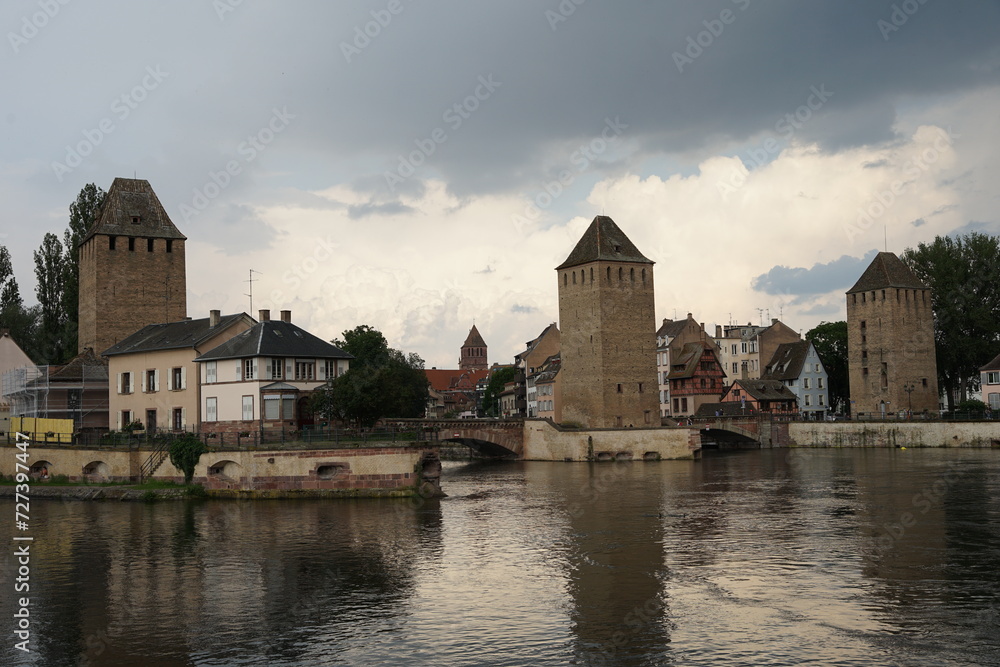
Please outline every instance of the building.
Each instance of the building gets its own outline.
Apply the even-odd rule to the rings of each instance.
[[[262,310],[257,324],[196,358],[201,385],[201,432],[233,434],[257,431],[264,433],[295,430],[314,424],[309,402],[312,392],[348,370],[351,355],[292,323],[290,310],[282,310],[280,322],[271,320],[268,311]]]
[[[425,417],[433,419],[448,417],[468,418],[477,416],[485,386],[482,381],[489,376],[490,371],[486,369],[468,370],[452,370],[432,368],[424,371],[428,381],[428,401]]]
[[[107,364],[88,348],[64,365],[26,366],[10,370],[2,376],[2,396],[10,404],[10,417],[71,420],[73,433],[95,433],[107,430],[109,423],[109,388]]]
[[[475,325],[473,325],[466,339],[461,348],[460,353],[459,368],[464,371],[471,370],[488,370],[488,363],[487,346]]]
[[[980,369],[981,377],[982,400],[994,412],[1000,411],[1000,354],[991,361]]]
[[[770,326],[757,326],[750,323],[743,325],[716,325],[716,334],[715,339],[719,350],[720,360],[731,382],[737,378],[754,379],[761,377],[768,362],[773,356],[779,345],[801,341],[799,334],[776,318],[772,318]]]
[[[810,340],[780,344],[765,368],[762,378],[781,381],[795,395],[800,410],[805,418],[820,420],[825,419],[829,406],[829,384],[828,375],[818,354]]]
[[[672,406],[672,417],[676,418],[690,416],[696,414],[703,403],[717,403],[726,385],[726,375],[718,359],[716,346],[706,336],[700,340],[686,344],[678,351],[671,354],[671,370],[668,376]]]
[[[8,330],[0,330],[0,377],[5,377],[7,373],[19,369],[34,369],[34,364],[9,334]],[[6,435],[10,430],[11,403],[2,389],[4,384],[0,383],[0,436]]]
[[[564,262],[557,267],[561,339],[561,360],[563,419],[591,427],[619,427],[659,424],[659,402],[655,364],[651,363],[656,353],[654,299],[653,262],[644,256],[610,217],[597,215]]]
[[[561,388],[560,373],[561,360],[559,355],[555,355],[544,362],[535,380],[537,400],[537,417],[551,420],[556,423],[562,422]]]
[[[81,242],[79,248],[79,322],[78,349],[106,350],[148,324],[182,321],[186,316],[185,238],[171,221],[147,180],[115,178],[94,223]]]
[[[781,415],[791,415],[796,414],[798,410],[797,399],[790,389],[779,380],[765,379],[737,379],[728,388],[722,398],[721,402],[724,414],[729,415],[749,415],[759,413],[765,413]]]
[[[847,292],[848,360],[852,414],[883,415],[905,411],[920,412],[937,412],[939,407],[932,299],[932,293],[895,254],[880,251],[855,285]]]
[[[688,313],[686,319],[677,321],[666,319],[656,333],[657,355],[657,372],[660,395],[660,418],[672,416],[673,412],[670,390],[669,375],[671,371],[671,360],[679,354],[686,344],[703,340],[705,336],[704,325],[695,321],[691,313]]]
[[[112,425],[118,430],[134,421],[139,421],[147,432],[196,430],[201,421],[201,404],[196,357],[215,348],[238,334],[250,329],[256,322],[244,313],[222,316],[217,309],[206,318],[148,325],[103,352],[102,356],[108,360],[108,373],[115,383],[111,389],[109,406]]]
[[[524,381],[515,388],[524,393],[516,398],[516,402],[519,406],[523,401],[524,411],[519,416],[534,417],[538,416],[536,380],[542,366],[549,358],[560,353],[561,345],[561,334],[555,323],[551,323],[535,338],[525,343],[525,349],[515,356],[515,365],[524,376]]]

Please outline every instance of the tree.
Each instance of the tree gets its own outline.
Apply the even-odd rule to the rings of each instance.
[[[186,434],[172,442],[169,448],[169,457],[172,464],[184,473],[184,484],[190,484],[193,478],[194,471],[202,455],[208,451],[204,443],[196,436],[192,434]]]
[[[846,320],[835,322],[822,322],[805,334],[805,339],[812,342],[828,374],[829,396],[829,405],[835,408],[843,401],[845,405],[849,405],[848,341],[848,330]]]
[[[314,412],[329,419],[341,419],[362,426],[370,426],[383,417],[420,417],[424,413],[428,392],[423,360],[416,354],[407,354],[389,347],[385,338],[378,330],[365,324],[343,333],[344,339],[331,342],[354,356],[347,372],[332,380],[313,394],[312,405]]]
[[[5,247],[0,245],[0,328],[7,329],[12,337],[33,360],[37,360],[37,348],[34,335],[36,318],[36,309],[25,308],[19,292],[18,284],[14,275],[9,250]]]
[[[64,336],[66,321],[63,300],[66,275],[63,247],[56,235],[47,232],[40,247],[34,254],[36,282],[36,295],[39,305],[39,320],[36,341],[42,353],[37,361],[41,363],[61,363],[67,356],[66,343]]]
[[[64,263],[65,276],[62,297],[62,310],[64,318],[63,345],[70,355],[75,354],[78,342],[79,256],[79,245],[95,221],[107,194],[99,187],[91,182],[83,188],[69,208],[70,214],[68,227],[64,233],[63,244],[65,256]]]
[[[960,237],[936,237],[933,242],[905,250],[901,258],[912,271],[933,290],[933,306],[935,322],[935,345],[940,386],[947,392],[949,409],[953,410],[954,394],[958,391],[961,402],[967,399],[969,390],[977,390],[979,383],[979,368],[995,356],[1000,340],[1000,237],[974,232]]]
[[[487,416],[499,417],[499,396],[504,390],[506,383],[514,380],[517,374],[517,369],[513,366],[506,366],[492,370],[483,397],[483,406]]]

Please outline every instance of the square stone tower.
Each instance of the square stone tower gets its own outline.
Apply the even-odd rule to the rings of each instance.
[[[148,324],[180,321],[186,317],[186,293],[185,238],[174,225],[147,180],[116,178],[107,193],[96,220],[80,244],[79,315],[78,349],[92,348],[97,355]]]
[[[656,354],[653,272],[653,262],[645,258],[610,217],[598,216],[593,221],[567,259],[557,268],[561,338],[562,413],[564,421],[574,421],[590,427],[619,427],[659,425],[659,401],[655,362]]]
[[[847,293],[848,356],[852,412],[878,415],[896,413],[902,410],[938,412],[939,403],[931,290],[893,253],[880,252],[857,282]]]

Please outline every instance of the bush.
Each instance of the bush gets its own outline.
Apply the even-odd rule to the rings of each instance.
[[[207,446],[196,436],[189,433],[173,441],[169,449],[169,457],[172,464],[185,475],[184,484],[190,484],[193,478],[194,470],[198,463],[202,454],[207,453]]]

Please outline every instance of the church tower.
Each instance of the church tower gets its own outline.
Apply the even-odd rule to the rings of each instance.
[[[487,355],[487,346],[474,324],[461,348],[460,354],[459,367],[462,371],[469,370],[485,370],[488,368]]]
[[[659,401],[655,362],[656,356],[653,263],[641,253],[610,217],[598,216],[593,221],[567,259],[557,268],[561,338],[562,419],[597,428],[659,425]]]
[[[179,321],[186,317],[186,297],[185,238],[172,222],[147,180],[116,178],[107,193],[96,220],[80,244],[79,315],[78,351],[90,347],[99,355],[105,350],[148,324]]]
[[[939,406],[932,300],[932,292],[894,253],[880,252],[847,295],[848,357],[852,413],[881,414],[897,413],[904,410],[938,412]]]

